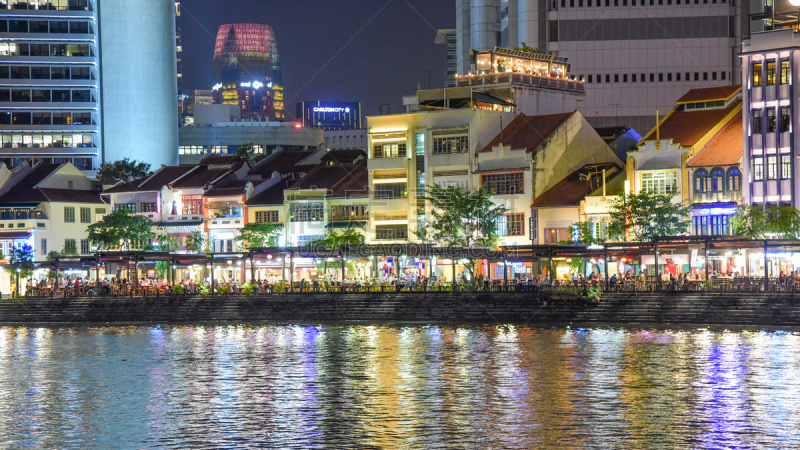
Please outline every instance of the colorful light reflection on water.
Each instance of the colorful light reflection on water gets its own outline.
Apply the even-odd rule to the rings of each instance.
[[[470,448],[800,448],[800,334],[788,332],[661,330],[426,326],[264,326],[208,326],[72,328],[0,328],[0,446],[40,448],[245,448],[249,447],[334,448],[372,447],[389,448],[465,447]]]

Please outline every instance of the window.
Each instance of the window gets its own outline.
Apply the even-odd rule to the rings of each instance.
[[[659,82],[663,82],[664,80],[663,73],[659,73],[658,76],[658,80]]]
[[[741,191],[741,171],[737,168],[732,168],[728,170],[728,191],[732,192]]]
[[[515,173],[494,174],[482,175],[482,184],[483,188],[497,195],[522,194],[524,193],[524,189],[523,184],[524,176],[522,172],[513,172]]]
[[[781,179],[791,179],[791,155],[781,155]]]
[[[182,214],[203,214],[203,202],[202,195],[182,195],[182,202],[183,206],[182,210]]]
[[[654,73],[650,73],[649,80],[650,82],[654,82],[655,80],[655,75]]]
[[[330,221],[355,220],[367,220],[367,205],[342,205],[340,206],[333,206],[331,209]]]
[[[761,75],[762,67],[762,63],[754,63],[752,66],[752,85],[753,87],[762,85],[762,73]]]
[[[544,238],[545,244],[556,244],[563,241],[567,241],[571,240],[572,232],[572,228],[544,228]]]
[[[606,74],[605,78],[605,82],[608,83],[610,83],[610,74]]]
[[[121,210],[125,210],[131,213],[135,213],[136,211],[136,207],[135,203],[133,204],[117,204],[114,206],[114,210],[117,211]]]
[[[753,121],[752,126],[752,130],[753,134],[758,134],[762,133],[762,120],[763,110],[753,110],[752,113]]]
[[[677,81],[681,81],[681,73],[677,72],[679,73],[675,73],[676,82]]]
[[[64,249],[63,249],[65,253],[68,252],[77,252],[77,241],[74,239],[65,239]]]
[[[47,255],[47,239],[43,238],[41,240],[40,250],[40,254],[43,255]]]
[[[433,154],[465,153],[468,152],[468,146],[469,142],[467,134],[462,136],[436,137],[432,138],[433,146]]]
[[[140,211],[143,213],[147,213],[156,212],[156,203],[141,203],[140,206]]]
[[[759,181],[764,179],[763,164],[763,158],[759,157],[753,159],[753,165],[752,163],[753,170],[753,176],[755,181]]]
[[[64,207],[64,222],[69,223],[74,223],[75,221],[75,208],[73,207]]]
[[[767,156],[767,180],[778,180],[778,156]]]
[[[81,248],[80,253],[83,254],[87,254],[91,252],[90,241],[87,239],[82,239],[81,242]]]
[[[587,80],[588,83],[592,83],[593,75],[591,74],[589,74]]]
[[[695,171],[694,176],[694,187],[696,195],[702,194],[706,192],[706,182],[707,172],[703,169]]]
[[[781,106],[780,109],[780,115],[781,119],[780,124],[780,132],[785,132],[789,131],[790,127],[790,106]]]
[[[775,66],[775,62],[768,62],[767,65],[767,75],[766,73],[767,81],[767,85],[774,85],[776,80]]]
[[[308,202],[306,203],[292,203],[290,209],[290,219],[294,222],[305,222],[322,221],[324,218],[323,202]]]
[[[616,74],[614,76],[614,82],[617,83],[619,82],[619,76],[620,75]]]
[[[103,215],[106,214],[106,209],[104,208],[95,208],[95,214]]]
[[[279,214],[278,211],[257,211],[255,215],[256,221],[258,223],[278,223],[279,217],[278,219]]]
[[[623,82],[627,83],[628,81],[628,74],[623,74]]]
[[[406,157],[406,144],[402,143],[398,144],[396,143],[394,144],[390,144],[374,145],[373,150],[374,158],[389,158]]]
[[[496,231],[498,236],[524,236],[524,225],[525,213],[518,213],[516,214],[508,214],[498,217],[496,224]]]
[[[657,195],[676,194],[677,192],[677,172],[649,172],[641,174],[642,188],[642,192],[650,192]]]
[[[789,60],[781,60],[781,64],[780,83],[783,84],[788,84],[790,81],[790,64]]]
[[[407,197],[407,183],[384,183],[374,185],[374,199],[388,199],[403,198]]]
[[[325,237],[322,235],[301,235],[296,237],[296,246],[306,246],[310,245],[310,243],[314,241],[323,239]]]
[[[408,235],[407,232],[407,225],[403,224],[394,224],[390,225],[375,225],[375,240],[392,240],[407,239]]]
[[[710,187],[712,192],[719,193],[724,191],[724,171],[720,168],[716,168],[711,170],[711,183]]]
[[[91,208],[82,208],[84,207],[80,208],[80,222],[83,223],[90,223],[91,221],[90,217],[91,213]]]
[[[776,113],[774,108],[769,108],[766,110],[767,114],[767,132],[775,132],[776,130]]]

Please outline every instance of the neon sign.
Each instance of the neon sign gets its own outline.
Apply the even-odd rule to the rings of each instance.
[[[314,112],[333,113],[338,113],[342,112],[347,113],[351,112],[349,107],[314,107],[313,110]]]
[[[216,83],[212,88],[213,92],[214,91],[218,90],[222,88],[222,84],[220,83]]]
[[[701,216],[712,215],[733,215],[737,213],[737,208],[733,207],[729,207],[727,208],[704,208],[699,210],[695,210],[695,215]]]
[[[265,85],[262,82],[258,81],[254,81],[252,82],[242,82],[240,83],[240,87],[250,88],[251,87],[254,89],[259,89]],[[271,88],[271,83],[267,86]]]

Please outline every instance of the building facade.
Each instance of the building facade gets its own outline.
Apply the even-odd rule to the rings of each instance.
[[[243,119],[280,120],[284,118],[283,81],[275,36],[271,26],[264,24],[240,24],[223,24],[218,30],[213,61],[214,93],[214,103],[219,104],[232,104],[240,106]]]
[[[743,100],[743,153],[742,166],[744,178],[743,193],[745,203],[764,207],[789,205],[800,208],[800,184],[793,175],[797,171],[798,145],[794,137],[794,130],[799,126],[797,94],[793,86],[793,81],[800,72],[797,68],[800,64],[800,35],[791,29],[755,33],[744,41],[741,54],[744,80]]]
[[[177,80],[175,14],[175,0],[141,0],[102,2],[92,0],[88,3],[99,6],[100,38],[102,74],[101,85],[101,100],[103,161],[114,161],[127,157],[148,162],[154,167],[176,164],[178,143]]]
[[[304,101],[296,104],[296,121],[300,122],[303,127],[319,128],[326,131],[347,130],[353,130],[360,129],[362,121],[360,103],[356,102],[333,102],[311,101]]]
[[[49,1],[19,1],[10,6],[5,2],[0,3],[0,129],[0,161],[12,168],[26,161],[30,165],[38,161],[56,163],[69,162],[90,174],[99,167],[103,156],[100,69],[99,20],[96,0],[53,0]]]
[[[457,33],[455,29],[444,29],[442,30],[438,30],[434,43],[446,46],[446,54],[444,80],[444,87],[455,87],[455,77],[458,72]]]
[[[566,57],[573,61],[571,74],[586,81],[586,101],[579,109],[596,126],[628,125],[636,129],[649,129],[654,122],[655,110],[668,110],[683,93],[692,88],[737,84],[741,82],[738,53],[742,39],[750,30],[748,14],[763,10],[762,4],[725,0],[456,0],[458,74],[466,74],[475,71],[470,50],[488,50],[494,47],[515,48],[524,44],[539,49],[541,53]]]

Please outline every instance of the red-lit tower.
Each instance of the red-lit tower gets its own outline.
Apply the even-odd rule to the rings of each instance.
[[[215,104],[236,104],[240,106],[243,119],[255,118],[281,121],[284,117],[283,85],[275,36],[271,27],[265,24],[226,24],[219,27],[216,41],[213,65],[213,72],[215,83],[213,87],[213,95]]]

